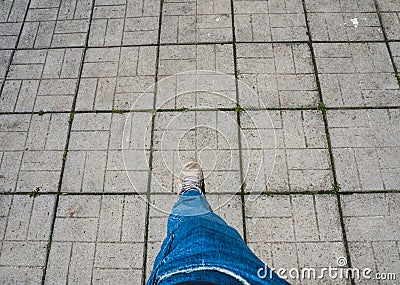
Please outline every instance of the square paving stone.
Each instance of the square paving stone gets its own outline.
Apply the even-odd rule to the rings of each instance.
[[[305,3],[307,8],[308,20],[313,41],[361,41],[384,40],[382,30],[373,0],[357,1],[349,0],[341,1],[337,0],[333,1],[329,0],[306,0]]]
[[[2,49],[9,48],[15,48],[22,25],[22,23],[20,22],[4,22],[0,21],[0,46]]]
[[[62,165],[63,154],[67,138],[69,114],[24,115],[0,115],[0,153],[1,157],[0,168],[0,192],[6,192],[57,191],[59,182]]]
[[[116,114],[106,113],[87,113],[75,114],[71,132],[64,174],[62,184],[62,192],[147,192],[148,167],[148,153],[150,142],[151,113],[135,113]]]
[[[154,86],[156,63],[156,47],[116,47],[112,48],[89,48],[86,53],[83,65],[83,69],[77,99],[77,105],[76,110],[113,110],[148,109],[153,108]]]
[[[1,98],[0,110],[4,112],[27,112],[44,110],[45,111],[70,111],[76,90],[81,62],[83,53],[83,49],[75,48],[68,48],[64,49],[54,49],[48,50],[44,49],[32,50],[16,50],[14,54],[4,86]]]
[[[143,243],[144,239],[146,203],[142,198],[136,195],[126,196],[117,195],[109,196],[68,195],[60,197],[47,270],[45,284],[52,284],[61,282],[82,284],[93,283],[126,284],[126,282],[141,283],[143,259]]]
[[[157,82],[156,105],[156,109],[174,109],[178,111],[184,111],[191,108],[204,109],[229,108],[235,108],[237,104],[235,77],[215,71],[196,70],[192,70],[187,72],[179,73],[170,76],[166,76]],[[165,60],[163,64],[168,63]]]
[[[0,195],[0,231],[1,235],[0,244],[0,282],[3,284],[39,284],[41,281],[46,260],[47,246],[50,236],[50,230],[52,222],[55,200],[54,195],[44,195],[33,198],[27,195]]]
[[[279,0],[265,1],[259,0],[255,1],[243,0],[234,0],[235,26],[235,30],[236,40],[240,42],[286,41],[304,41],[308,40],[307,30],[302,2],[293,0]]]
[[[383,43],[339,43],[337,44],[314,44],[316,59],[324,102],[329,107],[354,107],[377,106],[400,106],[400,91],[386,45]]]
[[[6,1],[1,1],[0,6],[0,49],[15,48],[22,25],[29,1],[27,0],[15,0],[13,1],[10,0]]]
[[[219,72],[226,74],[233,75],[234,73],[233,58],[233,49],[231,44],[212,44],[208,45],[169,45],[160,47],[159,77],[161,78],[179,73],[191,71],[197,71],[201,70]]]
[[[283,268],[287,270],[294,268],[300,270],[305,267],[311,267],[317,269],[330,266],[337,267],[337,258],[345,255],[345,250],[342,240],[342,233],[336,195],[278,195],[274,196],[256,195],[250,195],[246,201],[246,227],[248,244],[258,257],[269,266],[276,269]],[[329,278],[326,273],[318,282],[325,284],[345,284]],[[310,280],[295,280],[288,278],[289,282],[300,284]]]
[[[246,111],[241,113],[241,139],[243,163],[242,164],[245,188],[246,192],[258,193],[263,192],[298,192],[328,190],[332,190],[333,178],[322,116],[321,111],[307,110],[265,111]]]
[[[24,16],[29,3],[29,1],[27,0],[12,0],[14,1],[9,0],[11,1],[2,1],[1,5],[0,14],[0,22],[21,22],[24,20]]]
[[[396,109],[384,109],[382,110],[332,110],[328,111],[328,116],[329,128],[335,162],[337,179],[342,191],[363,191],[386,190],[398,190],[400,186],[400,182],[399,178],[400,172],[400,145],[398,139],[398,134],[400,130],[400,110]]]
[[[400,36],[398,32],[400,28],[400,2],[391,0],[378,0],[377,3],[382,19],[384,29],[389,40],[399,40]]]
[[[161,243],[165,239],[167,231],[167,224],[168,218],[173,206],[178,201],[178,196],[173,194],[171,195],[161,195],[153,194],[150,198],[151,203],[150,210],[148,236],[147,261],[146,272],[147,278],[149,277],[153,268],[154,261],[161,247]],[[239,195],[221,195],[207,194],[206,197],[214,213],[223,218],[228,224],[238,231],[243,238],[242,202]]]
[[[369,267],[372,271],[370,276],[374,278],[376,273],[394,273],[399,276],[400,260],[399,254],[400,250],[399,244],[400,236],[400,226],[398,217],[400,213],[400,195],[396,193],[380,194],[362,194],[342,195],[341,197],[345,227],[349,248],[352,266],[361,270]],[[376,284],[377,280],[356,279],[356,284]],[[378,284],[393,284],[393,280],[383,280]]]
[[[217,44],[213,45],[194,45],[162,46],[160,49],[160,57],[158,75],[156,109],[207,108],[236,107],[236,88],[234,74],[234,67],[233,50],[232,45],[224,45]]]
[[[156,44],[158,36],[160,1],[156,0],[129,0],[125,1],[96,1],[94,6],[93,19],[91,23],[89,41],[89,46],[104,46],[127,45],[135,45]]]
[[[181,1],[165,0],[163,4],[161,31],[161,43],[202,43],[206,42],[211,43],[232,41],[232,30],[231,5],[229,0],[209,0],[205,1],[189,0]]]
[[[390,48],[392,53],[393,59],[394,60],[398,73],[400,70],[400,43],[398,42],[393,42],[389,43]]]
[[[319,101],[310,51],[307,44],[237,44],[237,61],[239,82],[239,102],[241,106],[245,108],[252,107],[260,108],[271,107],[316,107]]]
[[[234,193],[239,192],[241,187],[238,136],[238,127],[237,123],[236,112],[208,111],[189,111],[185,112],[160,112],[156,114],[154,132],[153,148],[152,177],[151,192],[178,193],[176,179],[180,176],[180,172],[183,165],[189,161],[194,160],[199,161],[203,168],[205,177],[207,181],[207,193]]]
[[[85,46],[89,25],[89,20],[92,8],[92,0],[61,0],[51,1],[33,0],[30,4],[18,44],[18,48],[37,48],[60,47],[81,47]]]
[[[0,50],[0,87],[1,87],[3,83],[10,63],[12,52],[11,50]]]

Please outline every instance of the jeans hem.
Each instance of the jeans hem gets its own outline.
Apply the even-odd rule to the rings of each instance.
[[[155,285],[156,284],[167,278],[172,277],[173,275],[185,273],[190,273],[198,271],[206,271],[208,270],[217,271],[221,273],[225,274],[239,281],[243,285],[250,285],[250,283],[245,279],[241,276],[225,268],[218,266],[209,266],[205,265],[201,266],[196,265],[196,266],[186,268],[172,271],[172,272],[162,274],[162,275],[157,277]]]

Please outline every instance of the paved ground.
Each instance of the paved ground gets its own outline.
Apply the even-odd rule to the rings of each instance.
[[[396,0],[202,0],[5,0],[0,2],[0,283],[5,284],[127,284],[144,284],[165,233],[166,217],[176,198],[175,176],[183,161],[198,158],[206,169],[208,198],[218,213],[240,232],[250,247],[272,267],[294,268],[338,266],[337,259],[345,256],[348,267],[371,268],[374,274],[395,272],[400,279],[400,41],[400,2]],[[396,281],[360,280],[355,282],[326,278],[322,280],[291,281],[300,284],[397,284]]]

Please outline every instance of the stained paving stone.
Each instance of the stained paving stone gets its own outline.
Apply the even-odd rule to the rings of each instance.
[[[341,43],[337,44],[313,44],[315,52],[322,92],[325,104],[329,107],[360,107],[383,106],[400,106],[400,91],[386,45],[383,43]]]
[[[89,39],[89,46],[105,46],[128,45],[135,45],[156,44],[158,36],[160,5],[160,1],[156,0],[128,0],[126,1],[96,1],[94,6],[93,17],[91,24]]]
[[[19,283],[32,284],[36,284],[41,282],[44,267],[46,259],[46,250],[50,235],[50,231],[55,202],[55,195],[38,196],[34,198],[27,195],[0,195],[0,231],[1,235],[0,244],[0,282],[4,284],[15,284]]]
[[[357,1],[336,1],[325,0],[321,1],[317,0],[306,0],[305,3],[307,8],[309,25],[312,38],[315,41],[366,41],[383,40],[383,33],[373,0]]]
[[[303,6],[301,1],[286,0],[282,1],[277,0],[269,1],[259,1],[233,0],[235,20],[235,29],[236,41],[243,42],[287,41],[306,41],[308,38]]]
[[[245,192],[298,192],[332,190],[333,179],[323,121],[321,112],[314,110],[302,111],[298,110],[278,111],[248,111],[241,113],[242,165],[245,187]]]
[[[1,152],[0,177],[0,192],[24,192],[39,191],[43,192],[50,191],[57,191],[61,172],[63,155],[64,150],[67,138],[69,114],[54,114],[34,115],[10,114],[10,115],[0,115],[0,123],[1,141],[0,146]]]
[[[398,140],[400,113],[399,109],[385,109],[381,110],[332,110],[328,111],[328,120],[338,183],[340,184],[341,191],[365,191],[384,190],[388,191],[400,189],[399,178],[400,172],[399,158],[400,152],[400,148]]]
[[[245,108],[254,107],[260,108],[283,107],[289,108],[298,107],[313,107],[317,106],[319,100],[312,63],[310,50],[306,44],[237,44],[237,61],[238,75],[241,82],[239,85],[239,102],[241,106]]]
[[[142,109],[149,109],[153,108],[154,86],[156,63],[156,47],[116,47],[114,48],[89,48],[86,53],[83,65],[82,74],[77,97],[77,103],[76,110],[86,111],[91,110],[119,110]]]
[[[249,195],[246,200],[246,224],[248,244],[265,263],[277,270],[282,267],[287,270],[294,268],[300,270],[305,267],[312,267],[316,269],[330,266],[337,267],[337,258],[345,255],[345,248],[343,243],[336,195],[289,195],[281,196]],[[323,280],[298,280],[288,279],[295,284],[303,284],[299,281],[310,282],[321,281],[325,284],[346,284],[337,280],[332,280],[326,274]]]
[[[92,0],[62,0],[50,1],[35,0],[31,1],[27,12],[25,21],[23,26],[18,44],[18,48],[37,48],[60,47],[81,47],[85,46],[89,25],[89,21],[92,8]]]
[[[86,114],[75,114],[71,132],[62,185],[62,192],[138,192],[145,193],[147,189],[147,181],[149,168],[148,163],[148,155],[150,132],[147,128],[151,123],[151,113],[114,114],[100,113],[96,114],[92,113]],[[142,121],[141,125],[136,122]]]
[[[167,0],[163,2],[163,12],[161,27],[161,43],[199,43],[210,42],[214,43],[232,41],[232,26],[231,5],[228,0],[217,0],[199,1],[195,0],[181,1],[175,1]]]
[[[19,50],[15,51],[2,91],[0,110],[4,112],[37,112],[41,110],[48,111],[70,111],[71,109],[78,81],[80,67],[83,53],[83,49],[75,48],[62,48],[60,49],[39,49]]]
[[[375,273],[395,273],[398,277],[400,265],[399,249],[400,231],[400,225],[398,221],[398,217],[400,213],[400,197],[398,193],[380,194],[359,194],[345,195],[341,197],[343,208],[344,221],[351,259],[352,266],[361,269],[370,268],[372,272],[370,276],[375,277]],[[362,280],[356,280],[356,284],[376,284],[377,280]],[[393,284],[394,280],[378,281],[382,284]]]
[[[46,284],[52,284],[61,282],[82,284],[91,283],[115,283],[122,284],[128,280],[137,284],[141,283],[142,274],[142,266],[146,202],[136,195],[126,196],[119,195],[111,196],[94,196],[85,195],[81,196],[61,196],[60,199],[55,222],[53,238],[46,275]]]

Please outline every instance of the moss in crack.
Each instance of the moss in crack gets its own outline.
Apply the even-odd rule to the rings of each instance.
[[[336,192],[340,191],[341,188],[339,183],[336,182],[332,184],[333,190]]]
[[[74,112],[70,113],[70,114],[68,122],[69,124],[73,124],[72,123],[74,119]]]
[[[318,103],[318,110],[324,112],[326,112],[326,107],[324,103],[324,101],[323,103],[322,101]]]
[[[40,189],[42,187],[36,187],[34,190],[28,193],[30,197],[33,197],[34,198],[38,196],[39,195]]]

